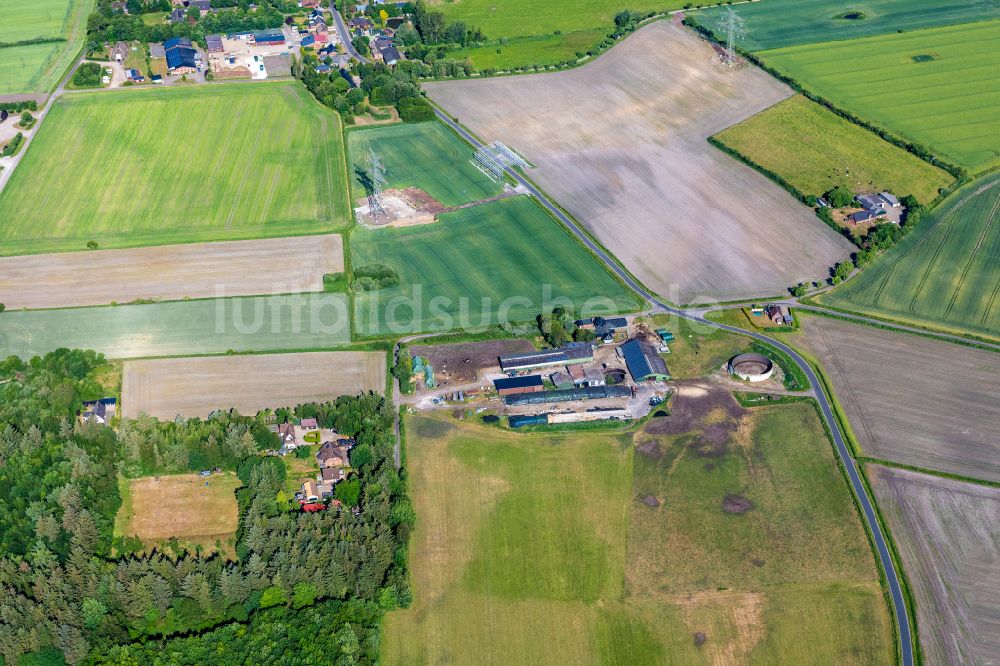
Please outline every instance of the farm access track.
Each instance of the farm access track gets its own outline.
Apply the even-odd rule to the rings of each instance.
[[[791,347],[766,335],[711,321],[704,316],[713,308],[695,310],[674,307],[661,300],[644,287],[597,243],[571,218],[532,183],[513,168],[505,167],[505,172],[536,199],[540,204],[554,216],[588,249],[630,289],[656,309],[707,326],[750,337],[775,347],[787,354],[805,374],[812,385],[826,425],[833,438],[837,455],[847,475],[848,480],[872,539],[881,568],[885,575],[892,602],[902,666],[914,665],[913,644],[909,614],[900,579],[884,532],[878,518],[874,504],[861,477],[857,463],[847,445],[845,437],[819,379],[808,362]],[[435,106],[436,116],[478,151],[485,145],[440,108]]]

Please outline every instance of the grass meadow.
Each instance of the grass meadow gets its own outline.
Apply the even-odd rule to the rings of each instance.
[[[897,246],[843,285],[817,299],[823,304],[917,325],[998,340],[1000,336],[1000,225],[996,222],[1000,207],[1000,174],[995,173],[970,184],[954,193]]]
[[[515,433],[438,416],[411,416],[405,420],[411,491],[419,521],[410,544],[415,604],[387,615],[381,657],[386,664],[476,663],[489,664],[805,663],[877,663],[892,660],[892,631],[866,539],[813,407],[807,404],[756,410],[748,439],[721,458],[705,459],[691,453],[647,460],[633,445],[632,435],[601,432]],[[741,492],[756,502],[752,510],[735,516],[720,509],[724,493]],[[639,500],[651,491],[663,502],[655,509]]]
[[[124,358],[218,354],[227,352],[323,349],[350,341],[348,303],[345,294],[326,293],[264,296],[81,308],[4,312],[0,319],[0,359],[14,354],[26,359],[64,347],[96,350],[110,358]]]
[[[954,179],[951,175],[840,116],[801,95],[796,95],[716,135],[716,139],[756,163],[777,174],[804,194],[820,195],[836,186],[844,186],[857,193],[887,190],[901,196],[912,194],[925,205],[937,197],[939,189],[949,186]]]
[[[844,40],[893,33],[902,28],[908,31],[971,22],[1000,17],[1000,6],[992,0],[863,0],[859,2],[845,2],[841,0],[769,0],[737,6],[732,9],[745,19],[747,36],[743,48],[753,51],[835,40]],[[727,7],[712,7],[693,14],[702,25],[715,29]]]
[[[533,64],[550,64],[576,58],[577,52],[586,52],[614,30],[614,15],[624,9],[644,13],[682,8],[687,0],[635,0],[625,3],[614,0],[589,0],[585,3],[574,0],[558,0],[542,3],[531,0],[506,0],[501,3],[494,0],[431,0],[429,6],[445,13],[447,20],[464,21],[468,26],[478,26],[492,43],[488,46],[456,51],[453,55],[458,58],[471,57],[477,68],[502,68]],[[507,41],[506,45],[499,43],[502,39]]]
[[[496,195],[503,191],[503,186],[488,177],[470,162],[474,155],[473,149],[439,121],[412,124],[398,124],[351,131],[346,135],[351,164],[352,200],[357,200],[367,195],[358,177],[357,170],[368,171],[368,150],[374,151],[381,159],[386,172],[387,187],[398,189],[415,187],[423,190],[446,206],[455,206]]]
[[[18,0],[0,0],[0,94],[46,92],[53,89],[80,52],[86,31],[86,19],[94,5],[94,0],[40,0],[29,2]],[[36,39],[59,39],[59,41],[13,46],[6,45]]]
[[[342,229],[349,223],[341,125],[336,114],[316,104],[299,84],[203,86],[66,95],[56,104],[0,198],[6,221],[0,228],[0,241],[6,254],[81,249],[92,239],[103,248],[295,235]]]
[[[951,161],[977,173],[1000,164],[1000,50],[994,47],[1000,39],[1000,19],[845,41],[803,45],[761,52],[759,56],[769,64],[835,104],[932,150]]]
[[[519,196],[442,214],[437,222],[412,227],[372,229],[358,228],[352,232],[350,245],[351,263],[354,268],[374,264],[386,264],[400,275],[400,286],[355,294],[354,307],[355,329],[360,335],[371,336],[399,333],[487,327],[504,318],[514,321],[534,320],[538,314],[563,302],[573,303],[578,311],[590,299],[600,299],[597,304],[609,305],[600,311],[631,311],[639,307],[629,292],[557,222],[527,196]]]

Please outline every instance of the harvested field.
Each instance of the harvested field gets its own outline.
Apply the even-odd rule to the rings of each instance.
[[[926,664],[992,664],[1000,653],[1000,489],[871,464],[866,470],[897,547],[915,600],[920,646]]]
[[[367,391],[384,392],[386,383],[386,354],[381,352],[310,352],[305,353],[161,359],[128,361],[124,364],[122,399],[124,417],[134,418],[143,413],[165,420],[172,419],[179,414],[187,418],[206,417],[211,411],[234,408],[242,414],[252,415],[264,408],[282,406],[291,407],[304,402],[322,402]]]
[[[343,244],[339,234],[269,240],[239,241],[14,257],[0,257],[0,301],[10,308],[55,308],[122,303],[137,300],[167,300],[323,290],[323,274],[344,271]]]
[[[645,284],[673,302],[686,303],[701,298],[724,300],[780,293],[796,282],[825,277],[830,266],[846,258],[853,246],[814,217],[812,212],[762,175],[712,147],[705,139],[793,94],[791,90],[754,67],[731,71],[720,65],[710,44],[666,20],[648,25],[592,63],[571,71],[551,74],[425,84],[431,97],[486,141],[502,140],[538,166],[528,174],[583,224]],[[567,100],[572,100],[572,113],[567,113]]]
[[[427,360],[434,369],[438,384],[476,381],[480,370],[498,366],[498,355],[509,354],[531,351],[535,348],[530,341],[522,339],[502,339],[489,341],[425,346],[418,345],[409,347],[410,355],[417,355]]]
[[[864,455],[910,465],[1000,482],[1000,372],[1000,354],[820,316],[800,316],[801,332],[786,340],[805,349],[821,363],[846,414]]]
[[[310,293],[305,294],[226,298],[115,306],[4,312],[0,319],[0,359],[12,354],[26,359],[64,347],[96,350],[109,358],[126,358],[256,351],[322,349],[351,341],[347,296],[339,293]]]
[[[151,548],[174,537],[184,543],[198,544],[211,549],[217,541],[224,544],[235,534],[238,518],[235,490],[242,484],[231,472],[204,477],[194,474],[171,475],[133,479],[128,480],[128,502],[123,503],[116,521],[121,533],[115,536],[135,536],[141,539],[146,548]]]

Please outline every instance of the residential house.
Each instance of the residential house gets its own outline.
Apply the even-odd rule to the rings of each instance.
[[[773,323],[780,324],[790,325],[794,323],[792,316],[788,307],[783,305],[770,304],[763,309],[765,314]]]
[[[632,339],[622,345],[621,350],[630,373],[636,382],[648,380],[669,380],[669,373],[665,363],[653,346],[639,339]]]
[[[217,34],[207,35],[205,36],[208,53],[222,53],[224,49],[221,35]]]
[[[123,41],[118,41],[111,51],[111,60],[118,63],[122,63],[127,59],[130,49],[130,45]]]
[[[350,467],[349,452],[355,443],[353,439],[346,438],[342,438],[335,443],[330,441],[323,443],[315,455],[318,463],[321,468],[330,467]]]
[[[501,396],[523,393],[543,391],[543,383],[541,375],[531,375],[508,378],[503,378],[494,380],[494,384],[497,391]]]
[[[313,46],[316,40],[314,35],[307,34],[302,36],[300,43],[300,46],[304,48]]]
[[[186,20],[186,11],[182,8],[176,8],[171,11],[170,16],[170,23],[178,23],[182,22]]]
[[[294,426],[291,422],[287,422],[272,427],[272,432],[276,433],[282,445],[286,446],[291,445],[291,448],[295,449],[295,439],[296,441]]]
[[[332,486],[347,477],[343,467],[323,467],[320,472],[320,478],[321,482]]]
[[[390,45],[379,48],[378,51],[379,56],[384,63],[389,66],[392,66],[398,63],[402,59],[402,55],[394,46]]]
[[[300,422],[300,427],[305,430],[314,430],[318,429],[318,422],[316,418],[303,418]]]
[[[111,418],[115,416],[117,409],[117,403],[115,398],[103,398],[99,400],[84,402],[81,417],[82,422],[91,422],[106,425]]]
[[[371,36],[374,25],[371,20],[365,17],[355,17],[348,22],[348,27],[355,36],[362,37],[367,37]]]
[[[887,214],[884,209],[879,208],[874,210],[865,209],[851,214],[847,217],[848,224],[855,225],[870,222],[885,218]]]
[[[302,485],[302,492],[303,498],[308,502],[314,502],[319,501],[320,497],[316,482],[311,479],[305,480]]]
[[[315,71],[318,73],[330,73],[332,70],[331,66],[324,64],[320,64],[315,67]]]
[[[133,68],[126,70],[126,80],[136,83],[140,83],[145,81],[145,78],[138,69]]]

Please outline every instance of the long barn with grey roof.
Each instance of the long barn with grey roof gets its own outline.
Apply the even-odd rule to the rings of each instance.
[[[500,356],[499,358],[501,369],[505,372],[518,372],[552,366],[589,362],[593,360],[593,346],[589,343],[571,343],[559,348]]]

